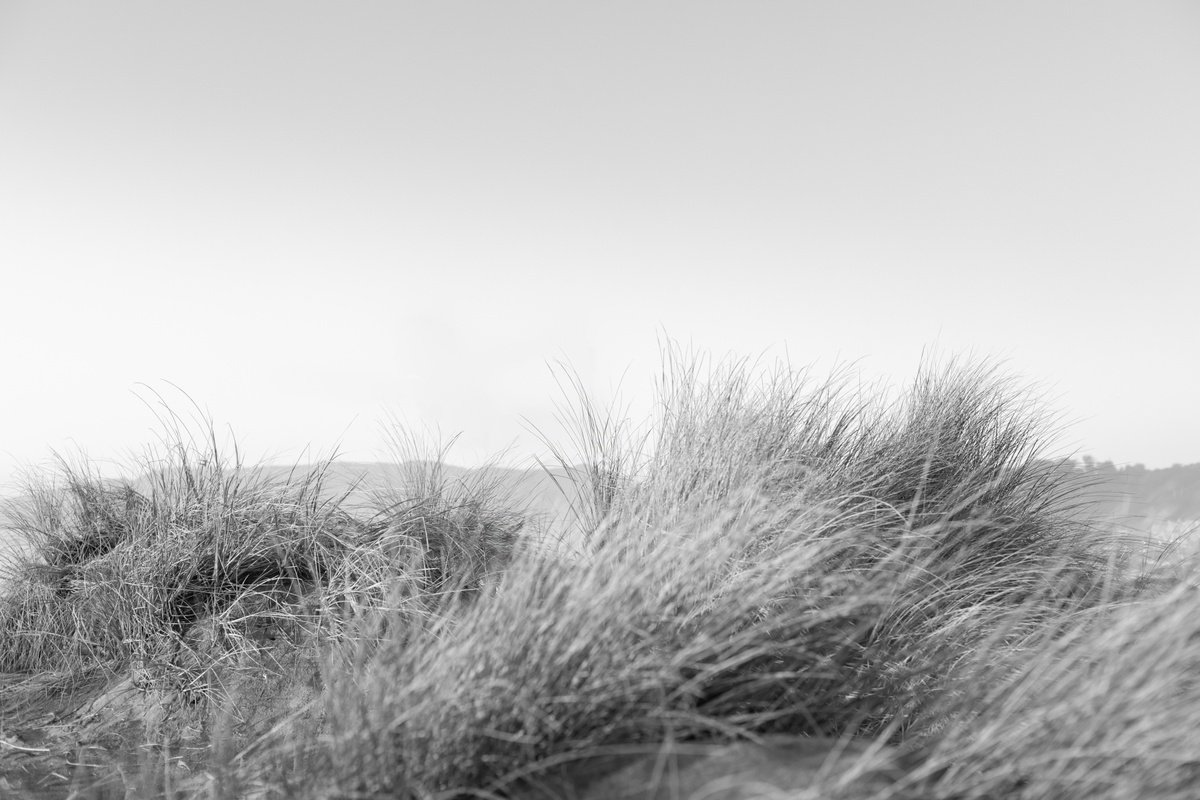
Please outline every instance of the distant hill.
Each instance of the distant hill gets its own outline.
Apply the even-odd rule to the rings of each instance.
[[[1054,462],[1057,468],[1068,470],[1086,486],[1083,493],[1095,516],[1118,520],[1124,524],[1143,529],[1165,522],[1200,521],[1200,463],[1151,470],[1140,464],[1118,467],[1111,462],[1080,461]],[[446,465],[442,469],[447,480],[485,480],[495,483],[501,492],[538,513],[554,514],[567,510],[569,503],[563,492],[572,492],[564,470],[559,467],[548,474],[539,467],[525,470],[500,467],[472,469]],[[376,462],[333,463],[326,476],[327,490],[348,493],[351,502],[368,500],[372,492],[389,487],[403,489],[422,466],[418,461],[395,464]],[[284,468],[269,468],[271,477],[283,477],[288,471]]]
[[[466,468],[450,465],[439,465],[441,480],[449,484],[461,483],[493,486],[497,498],[534,514],[552,516],[568,510],[576,498],[565,470],[557,467],[548,472],[538,467],[526,469],[503,467]],[[403,498],[407,491],[426,478],[432,466],[430,462],[409,461],[401,463],[373,462],[335,462],[326,469],[323,480],[324,494],[329,497],[343,497],[350,508],[377,506],[379,497]],[[297,467],[264,467],[261,472],[267,479],[284,480],[291,473],[302,476],[309,466],[303,465]]]
[[[1200,463],[1159,469],[1149,469],[1139,464],[1117,467],[1111,462],[1099,462],[1086,458],[1081,462],[1068,461],[1069,469],[1089,483],[1087,494],[1094,503],[1097,514],[1116,519],[1131,526],[1147,530],[1154,525],[1167,522],[1183,522],[1200,520]]]
[[[1156,523],[1200,520],[1200,463],[1151,470],[1140,464],[1118,467],[1111,462],[1098,462],[1086,458],[1081,461],[1046,462],[1070,472],[1085,485],[1084,497],[1093,507],[1093,513],[1139,527],[1148,527]],[[502,492],[536,512],[554,513],[565,510],[569,504],[562,492],[571,492],[565,471],[559,467],[548,473],[539,468],[521,469],[498,467],[473,469],[446,465],[441,468],[447,480],[485,480],[495,483]],[[335,462],[326,473],[327,491],[348,493],[350,502],[368,500],[372,491],[388,488],[402,489],[424,465],[420,462],[391,463],[375,462]],[[286,476],[289,468],[269,467],[265,475],[281,478]],[[299,474],[307,467],[296,468]]]

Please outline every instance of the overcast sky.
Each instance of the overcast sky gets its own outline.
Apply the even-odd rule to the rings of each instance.
[[[100,459],[134,452],[153,439],[152,390],[182,402],[174,383],[236,433],[248,457],[302,458],[305,445],[360,461],[382,456],[380,426],[389,416],[463,435],[455,460],[467,464],[514,443],[516,456],[536,450],[523,418],[549,430],[557,388],[546,363],[568,360],[602,398],[618,384],[633,406],[646,400],[664,334],[709,354],[781,358],[822,371],[851,360],[869,377],[908,381],[926,349],[1004,359],[1007,370],[1038,386],[1069,423],[1061,449],[1156,467],[1200,461],[1200,5],[1187,1],[967,2],[401,2],[0,0],[0,475],[77,445]]]

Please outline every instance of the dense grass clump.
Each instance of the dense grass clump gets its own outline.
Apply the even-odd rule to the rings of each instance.
[[[922,749],[948,724],[940,703],[972,678],[955,673],[982,648],[1006,647],[1101,604],[1117,586],[1111,547],[1072,507],[1077,488],[1038,459],[1039,421],[1030,419],[1021,396],[987,370],[948,369],[924,373],[901,402],[889,405],[848,393],[836,382],[813,387],[789,371],[756,383],[739,364],[701,379],[696,364],[670,362],[653,435],[622,451],[619,427],[590,407],[580,414],[585,507],[576,514],[587,555],[569,562],[519,561],[497,590],[452,620],[414,631],[360,661],[346,681],[333,680],[338,712],[332,720],[336,785],[414,797],[476,791],[505,792],[549,767],[617,747],[674,740],[729,740],[783,732],[836,737],[879,736]]]
[[[783,741],[832,742],[855,757],[803,784],[819,796],[920,798],[1185,796],[1199,768],[1191,731],[1200,720],[1192,569],[1146,575],[1147,555],[1086,514],[1086,485],[1045,456],[1047,420],[1022,390],[991,368],[956,364],[926,368],[899,397],[854,390],[846,374],[821,383],[786,368],[762,377],[742,361],[715,367],[673,352],[666,361],[654,417],[637,430],[581,399],[556,471],[573,512],[549,527],[565,538],[559,547],[538,539],[537,526],[492,483],[451,480],[441,457],[409,462],[408,475],[363,503],[327,490],[322,466],[277,480],[219,459],[216,446],[180,447],[140,479],[114,484],[71,469],[33,491],[16,525],[31,544],[0,607],[0,669],[13,672],[135,669],[174,686],[203,686],[212,712],[236,705],[239,672],[296,670],[287,653],[305,652],[313,701],[262,720],[207,782],[188,784],[211,797],[522,798],[597,794],[575,779],[626,756],[706,746],[763,747]],[[858,781],[888,763],[887,783]],[[232,727],[214,716],[209,731]]]
[[[249,594],[297,598],[308,588],[327,579],[350,545],[351,524],[333,505],[319,502],[320,476],[318,472],[293,482],[272,483],[237,464],[226,464],[215,456],[180,448],[168,462],[133,482],[109,482],[63,462],[58,478],[30,486],[25,505],[14,514],[16,530],[29,542],[24,561],[18,564],[0,620],[10,644],[0,656],[4,671],[72,670],[100,662],[117,669],[133,664],[159,674],[170,669],[187,633],[199,621],[217,617],[237,629],[231,607]]]
[[[16,560],[7,566],[0,606],[0,673],[26,691],[4,696],[7,706],[48,707],[50,694],[74,691],[84,675],[93,691],[114,690],[121,699],[102,701],[111,714],[121,713],[152,741],[172,738],[187,727],[235,726],[252,739],[321,686],[322,648],[351,632],[362,638],[364,609],[427,614],[440,605],[442,593],[477,591],[508,559],[522,520],[500,504],[493,511],[472,485],[451,486],[436,478],[437,465],[415,465],[411,473],[422,482],[419,496],[353,508],[346,501],[351,488],[326,486],[327,462],[282,473],[226,459],[212,434],[207,439],[178,436],[170,448],[147,455],[134,478],[111,480],[61,459],[55,472],[36,474],[6,512],[11,531],[23,539]],[[304,713],[321,716],[310,702]]]

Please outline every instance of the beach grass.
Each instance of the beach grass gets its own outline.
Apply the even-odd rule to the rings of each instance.
[[[1050,455],[1055,422],[1031,391],[987,364],[929,363],[902,391],[863,390],[846,370],[822,380],[784,366],[765,373],[747,361],[719,362],[668,350],[651,419],[635,425],[590,400],[569,375],[569,435],[549,444],[572,511],[545,527],[493,483],[448,478],[441,451],[410,461],[410,478],[360,504],[327,486],[322,463],[276,480],[223,455],[215,436],[175,435],[126,482],[105,480],[68,461],[34,481],[11,515],[28,553],[13,569],[0,610],[0,671],[14,675],[80,676],[100,670],[163,707],[137,735],[168,753],[189,736],[201,745],[184,776],[157,765],[144,796],[347,798],[535,797],[553,776],[586,771],[606,757],[685,744],[761,744],[785,736],[850,746],[864,772],[885,753],[898,765],[885,785],[856,783],[854,763],[772,797],[1191,797],[1200,763],[1196,574],[1190,563],[1089,513],[1086,476]]]

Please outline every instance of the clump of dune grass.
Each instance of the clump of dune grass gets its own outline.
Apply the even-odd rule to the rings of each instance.
[[[1073,619],[1126,593],[1123,558],[1077,508],[1078,484],[1040,459],[1047,422],[994,370],[953,365],[925,370],[898,402],[851,393],[843,379],[817,384],[787,369],[757,380],[744,362],[704,372],[700,363],[676,358],[667,362],[657,415],[647,437],[622,438],[620,423],[584,404],[575,438],[584,465],[571,472],[587,483],[575,494],[593,503],[574,515],[588,548],[578,560],[526,554],[513,563],[500,584],[460,614],[404,620],[380,648],[354,651],[349,673],[330,676],[329,744],[323,769],[340,792],[419,798],[463,794],[504,796],[549,767],[624,746],[669,741],[752,739],[770,733],[879,737],[924,751],[946,729],[943,698],[961,691],[957,677],[980,651],[1016,652],[1033,635],[1056,641]]]
[[[88,686],[93,694],[114,681],[131,680],[134,698],[106,704],[112,713],[123,703],[134,720],[143,719],[150,743],[171,742],[199,726],[206,741],[224,714],[244,744],[273,726],[281,715],[320,715],[307,701],[321,692],[320,658],[327,641],[352,636],[359,642],[381,633],[362,623],[364,608],[427,616],[446,605],[445,596],[462,599],[489,581],[515,545],[523,518],[489,496],[489,487],[444,485],[438,463],[413,466],[409,471],[415,481],[362,508],[345,502],[353,487],[333,491],[325,484],[329,461],[286,473],[244,465],[236,448],[222,448],[210,424],[194,436],[182,425],[170,426],[158,448],[150,450],[124,479],[104,479],[86,464],[59,459],[56,471],[34,473],[8,515],[10,528],[25,541],[0,597],[0,673],[11,673],[9,699],[37,690],[39,697],[76,690],[82,677],[107,676]]]
[[[0,653],[0,667],[6,671],[73,670],[104,663],[116,669],[135,663],[156,678],[165,678],[194,623],[220,615],[247,593],[293,595],[327,576],[342,556],[351,527],[333,506],[317,500],[321,477],[318,470],[291,481],[270,482],[257,472],[221,458],[217,447],[204,452],[188,444],[148,461],[149,470],[136,479],[113,482],[61,460],[59,474],[29,487],[24,507],[13,513],[15,531],[27,540],[26,556],[16,566],[0,616],[7,644]]]
[[[342,788],[418,797],[457,790],[501,789],[535,773],[540,762],[581,755],[611,745],[727,736],[742,730],[796,729],[841,734],[870,704],[853,695],[868,689],[856,677],[871,619],[892,588],[870,576],[797,568],[800,563],[818,564],[862,545],[853,541],[792,540],[775,544],[775,553],[744,559],[747,539],[763,531],[742,521],[736,528],[716,524],[705,515],[695,518],[702,530],[664,529],[633,559],[629,548],[606,545],[586,564],[525,558],[512,566],[501,585],[460,614],[420,626],[375,652],[347,678],[333,677],[332,762]],[[764,508],[762,522],[775,522]]]

